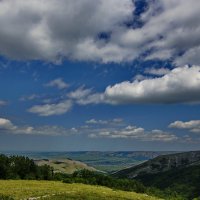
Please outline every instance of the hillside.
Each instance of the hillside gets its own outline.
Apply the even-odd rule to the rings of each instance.
[[[36,197],[43,197],[43,199],[54,200],[108,200],[106,199],[113,200],[158,200],[157,198],[149,196],[145,194],[138,194],[133,192],[115,191],[106,187],[92,186],[80,184],[67,184],[59,182],[49,181],[27,181],[17,180],[15,181],[11,180],[5,181],[0,180],[0,194],[4,195],[8,195],[12,197],[17,200],[22,199],[36,199]]]
[[[34,160],[35,163],[39,166],[48,165],[54,168],[54,172],[60,172],[64,173],[71,174],[77,170],[87,169],[88,170],[93,171],[97,170],[95,168],[91,167],[84,163],[79,161],[76,161],[68,159],[61,159],[57,160],[51,159],[53,160],[46,159],[42,159],[38,160]]]
[[[181,169],[179,168],[172,169],[165,172],[161,172],[156,174],[147,174],[139,176],[136,179],[142,182],[145,186],[149,186],[158,188],[162,190],[163,191],[167,189],[168,190],[175,191],[180,194],[187,199],[192,199],[196,197],[200,197],[200,189],[199,191],[200,185],[200,167],[199,165],[189,166]]]
[[[200,161],[200,151],[192,151],[194,152],[175,153],[177,154],[162,155],[150,160],[138,165],[128,168],[119,171],[113,174],[114,176],[132,179],[133,178],[143,175],[148,174],[156,174],[161,172],[165,172],[175,168],[177,169],[181,169],[192,165],[199,165]]]

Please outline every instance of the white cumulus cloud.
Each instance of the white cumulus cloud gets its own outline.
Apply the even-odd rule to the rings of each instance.
[[[4,118],[0,118],[0,130],[16,130],[17,127],[15,125],[14,126],[10,120]]]
[[[196,133],[200,133],[200,120],[193,120],[189,121],[185,121],[187,122],[180,121],[176,121],[170,124],[169,127],[171,128],[182,129],[189,130],[191,132]]]
[[[191,66],[193,67],[186,66],[183,67],[179,67],[172,70],[162,77],[146,79],[140,81],[136,80],[132,82],[127,81],[117,84],[113,86],[108,86],[106,89],[104,94],[106,101],[115,104],[148,103],[146,104],[157,103],[163,104],[174,103],[200,103],[200,66]]]

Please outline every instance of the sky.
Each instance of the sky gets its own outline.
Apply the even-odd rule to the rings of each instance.
[[[31,0],[27,1],[19,0],[0,0],[0,7],[0,151],[142,151],[180,151],[199,150],[200,144],[200,39],[200,1],[192,0],[89,0]]]

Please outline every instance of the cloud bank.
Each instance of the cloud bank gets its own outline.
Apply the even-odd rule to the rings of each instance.
[[[136,6],[132,0],[95,0],[84,0],[80,1],[68,0],[49,0],[48,4],[43,0],[30,0],[25,2],[22,0],[1,0],[0,5],[0,54],[13,59],[22,60],[42,60],[59,63],[63,59],[67,59],[84,61],[113,62],[122,62],[131,61],[142,55],[144,59],[162,59],[160,60],[172,59],[176,65],[195,64],[200,64],[200,59],[199,55],[200,51],[200,22],[200,2],[196,0],[183,0],[179,1],[175,0],[167,0],[147,1],[148,5],[144,12],[136,16],[135,12]],[[141,26],[133,26],[138,19]]]
[[[139,127],[133,126],[128,126],[121,129],[117,130],[101,129],[103,130],[94,131],[97,133],[91,133],[89,136],[89,137],[94,138],[110,138],[115,139],[119,138],[124,139],[133,139],[141,141],[153,141],[168,142],[172,142],[178,140],[178,137],[173,134],[169,133],[159,130],[146,131],[145,129]]]
[[[47,4],[46,1],[34,0],[27,1],[19,0],[13,1],[9,0],[7,1],[0,1],[0,26],[2,27],[0,31],[0,54],[15,59],[26,59],[36,60],[38,59],[56,62],[65,57],[78,60],[99,60],[106,61],[113,60],[114,56],[118,56],[123,49],[113,43],[105,44],[105,42],[98,39],[99,33],[119,32],[123,23],[131,18],[134,6],[131,0],[108,0],[99,0],[95,1],[89,0],[76,1],[72,0],[62,0],[58,1],[54,0],[49,0]]]
[[[172,142],[179,141],[180,138],[179,138],[174,134],[159,130],[156,129],[148,131],[141,127],[138,127],[134,125],[128,125],[123,119],[117,118],[116,119],[108,120],[103,120],[91,119],[86,121],[84,126],[76,129],[84,134],[88,134],[88,137],[93,138],[100,138],[121,139],[131,139],[141,141],[146,141],[150,142],[154,141],[154,142],[158,141],[163,142]]]
[[[100,138],[111,139],[129,139],[138,141],[155,142],[165,142],[192,143],[200,141],[198,137],[194,139],[192,136],[186,135],[179,136],[173,133],[166,131],[156,129],[150,130],[145,130],[144,128],[133,125],[127,124],[123,119],[119,118],[102,120],[100,119],[92,119],[88,120],[81,126],[77,127],[67,128],[60,126],[49,125],[39,126],[29,126],[31,125],[20,126],[15,124],[8,119],[4,118],[0,118],[0,134],[26,135],[56,136],[83,135],[92,139],[96,138],[96,139]],[[200,120],[193,121],[185,122],[177,121],[169,125],[170,128],[174,128],[185,129],[189,130],[194,133],[199,133],[200,127]]]
[[[67,129],[63,127],[59,126],[47,126],[49,125],[43,126],[35,126],[37,127],[29,126],[18,126],[13,124],[9,119],[1,118],[0,119],[0,134],[7,134],[22,135],[20,134],[27,135],[39,135],[54,136],[58,136],[63,135],[67,136],[72,134],[76,134],[76,129],[72,128],[71,129]]]

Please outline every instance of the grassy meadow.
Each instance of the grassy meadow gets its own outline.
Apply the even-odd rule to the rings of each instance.
[[[34,197],[44,197],[40,199],[53,200],[109,200],[158,200],[157,198],[148,196],[144,194],[138,194],[133,192],[129,192],[114,190],[105,187],[93,186],[81,184],[66,184],[61,182],[49,181],[40,181],[18,180],[0,180],[0,194],[4,195],[8,195],[12,197],[17,200],[22,199],[37,199]]]

